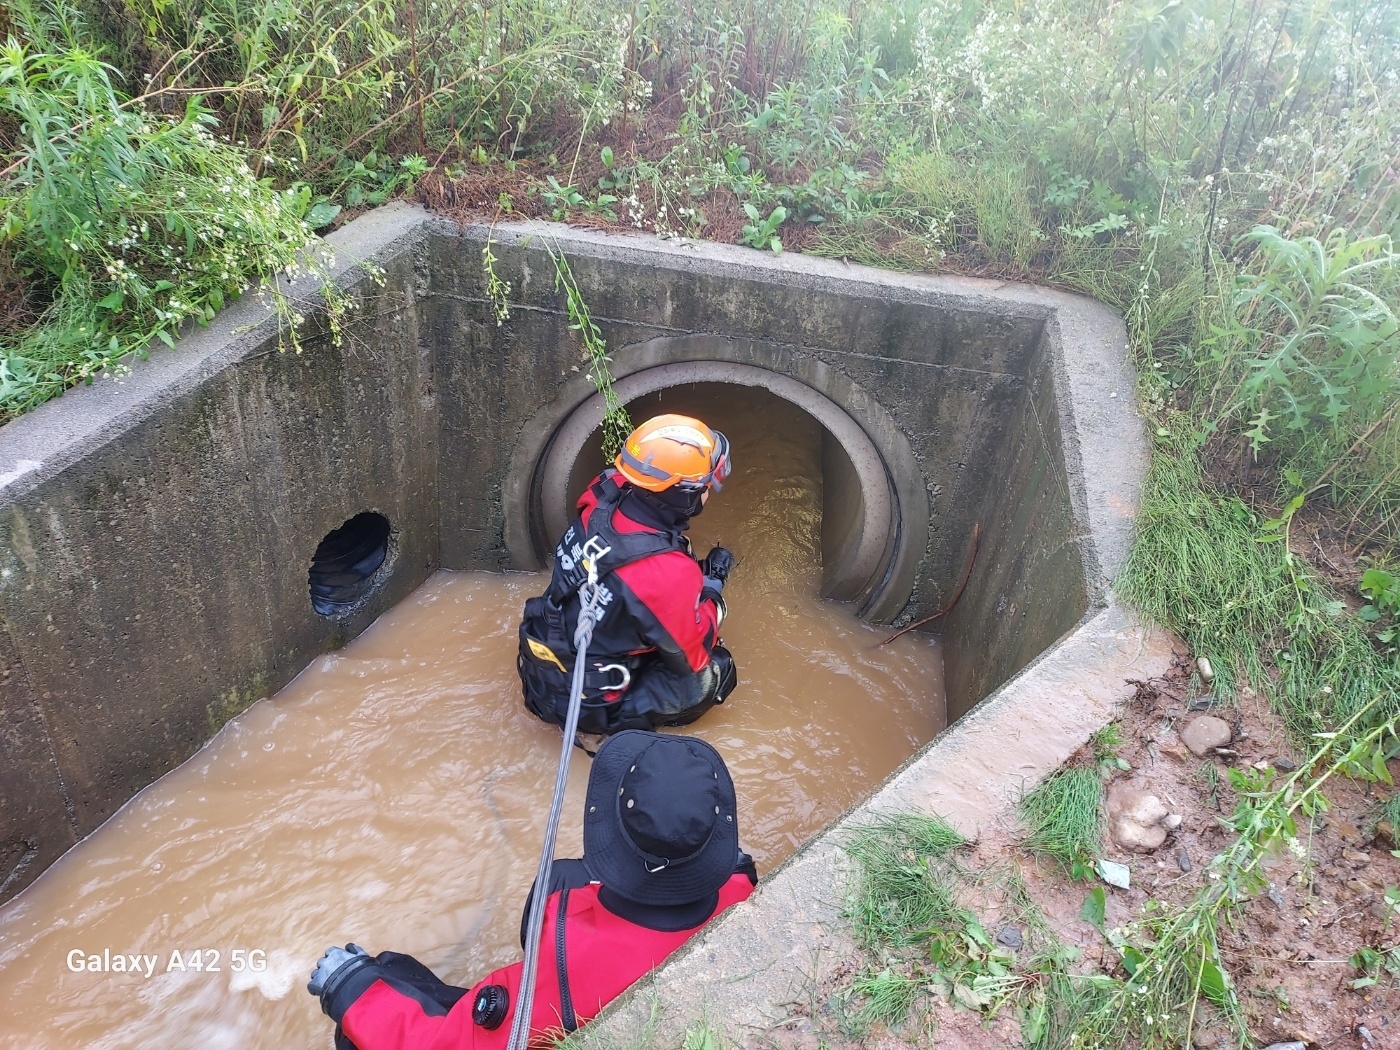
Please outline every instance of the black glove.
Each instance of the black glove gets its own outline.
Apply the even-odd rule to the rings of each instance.
[[[366,967],[375,965],[375,959],[354,943],[347,945],[344,949],[334,946],[329,947],[316,964],[307,986],[308,992],[321,1000],[323,1011],[331,1014],[331,1003],[337,991],[344,986],[348,978],[354,973]]]
[[[701,563],[700,567],[707,583],[714,581],[721,589],[730,576],[735,562],[733,552],[721,546],[715,546]]]

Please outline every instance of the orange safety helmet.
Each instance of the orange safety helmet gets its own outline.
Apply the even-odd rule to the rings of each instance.
[[[642,489],[659,493],[676,485],[685,490],[700,490],[710,487],[718,491],[730,472],[729,443],[722,433],[691,417],[675,414],[663,414],[641,424],[627,438],[615,461],[615,466],[628,481]]]

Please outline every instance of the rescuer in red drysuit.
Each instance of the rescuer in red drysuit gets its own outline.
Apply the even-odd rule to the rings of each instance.
[[[555,861],[540,943],[538,979],[530,1026],[530,1046],[539,1048],[592,1019],[611,1000],[663,960],[716,915],[749,896],[757,880],[753,860],[739,850],[734,787],[723,761],[713,746],[693,738],[627,730],[605,741],[595,756],[585,802],[583,859]],[[505,1050],[523,963],[496,970],[469,990],[445,984],[414,958],[386,951],[374,958],[352,944],[345,949],[331,947],[317,964],[308,988],[336,1024],[337,1050]]]
[[[597,564],[603,608],[589,645],[579,732],[602,733],[688,724],[728,696],[738,682],[732,656],[720,642],[719,629],[726,610],[721,592],[733,566],[733,554],[719,546],[698,563],[683,532],[730,472],[729,445],[723,434],[690,417],[664,414],[642,424],[626,440],[612,468],[595,478],[578,502],[579,514],[556,547],[550,587],[545,595],[527,601],[519,633],[518,665],[526,707],[548,723],[565,724],[576,650],[573,641],[581,604],[579,594],[590,559]]]

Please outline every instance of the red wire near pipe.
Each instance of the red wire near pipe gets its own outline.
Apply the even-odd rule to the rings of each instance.
[[[959,587],[953,597],[942,609],[928,617],[915,622],[901,629],[877,644],[877,648],[885,645],[909,631],[929,623],[947,614],[956,604],[962,595],[968,583],[978,551],[980,538],[980,523],[974,523],[971,542],[971,549]]]

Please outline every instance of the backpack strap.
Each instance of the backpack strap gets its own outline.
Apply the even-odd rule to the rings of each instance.
[[[686,538],[677,530],[619,533],[611,523],[619,508],[623,491],[608,471],[593,490],[599,500],[590,516],[590,526],[585,530],[580,517],[573,520],[555,550],[555,572],[550,589],[550,599],[559,607],[580,590],[588,575],[587,561],[595,562],[599,579],[626,565],[656,554],[687,549]]]

